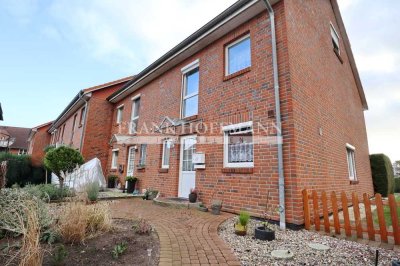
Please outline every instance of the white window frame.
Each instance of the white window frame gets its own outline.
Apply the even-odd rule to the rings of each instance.
[[[140,110],[138,110],[138,114],[135,116],[134,112],[136,103],[136,100],[142,101],[141,100],[140,94],[131,98],[132,102],[132,106],[131,117],[129,130],[129,134],[135,134],[137,131],[137,127],[135,132],[132,128],[133,124],[133,121],[138,121],[140,114]],[[138,123],[135,124],[138,125]]]
[[[117,113],[116,122],[117,124],[121,124],[122,123],[122,119],[124,106],[123,104],[117,107]]]
[[[229,73],[229,48],[243,41],[248,38],[250,39],[250,66],[246,67],[245,69],[249,67],[251,67],[252,64],[251,43],[250,33],[249,33],[235,41],[225,46],[225,76],[229,76],[238,72],[242,70],[244,70],[242,69],[232,73]]]
[[[140,166],[146,166],[146,162],[147,152],[147,144],[141,144],[140,149],[139,165]],[[144,150],[144,156],[143,153],[143,147],[146,147]]]
[[[331,21],[330,23],[330,27],[331,39],[337,46],[338,47],[337,51],[340,55],[340,39],[339,35],[337,31]],[[335,50],[335,47],[334,48]]]
[[[111,169],[117,169],[118,167],[118,161],[119,153],[119,149],[113,149],[112,152]]]
[[[182,83],[181,102],[181,118],[185,118],[190,116],[184,116],[184,104],[185,100],[195,96],[197,95],[198,96],[199,95],[200,85],[200,78],[199,63],[199,59],[196,59],[196,60],[185,66],[186,67],[181,68],[182,76]],[[186,76],[188,73],[196,68],[198,69],[199,75],[199,87],[197,93],[193,93],[189,95],[185,96],[186,86]]]
[[[166,139],[163,141],[162,152],[162,168],[165,169],[169,169],[169,158],[168,160],[168,164],[165,164],[165,159],[166,145],[168,145],[168,142],[172,141],[170,139]],[[168,150],[169,150],[168,157],[170,157],[171,147],[169,147]]]
[[[229,168],[250,168],[254,167],[254,139],[253,122],[251,121],[247,121],[249,122],[245,122],[237,124],[225,126],[223,127],[224,139],[224,167]],[[228,136],[229,131],[244,128],[246,128],[250,126],[253,133],[253,162],[251,162],[229,163],[228,156],[229,156],[228,149],[228,145],[229,141]]]
[[[346,154],[348,170],[348,173],[350,181],[357,181],[356,163],[355,160],[355,147],[347,143],[346,144]],[[352,177],[351,173],[351,167],[354,174]],[[350,161],[349,159],[350,157]]]
[[[25,149],[19,149],[18,151],[18,155],[23,155],[27,154],[27,150]]]

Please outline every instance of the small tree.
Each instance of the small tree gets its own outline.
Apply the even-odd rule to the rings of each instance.
[[[80,152],[70,147],[62,146],[58,148],[50,149],[46,154],[44,160],[44,165],[54,173],[58,176],[60,184],[60,188],[63,189],[65,174],[74,170],[74,168],[83,164],[84,160]]]

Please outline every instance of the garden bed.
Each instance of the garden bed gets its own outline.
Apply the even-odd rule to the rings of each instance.
[[[293,230],[280,231],[276,225],[270,225],[276,232],[276,239],[272,241],[262,241],[254,239],[254,230],[255,226],[260,224],[260,221],[250,220],[246,236],[239,236],[234,234],[234,225],[238,217],[234,217],[221,224],[219,228],[219,235],[233,250],[235,254],[243,265],[374,265],[376,248],[356,242],[336,238],[328,236],[321,235],[317,233],[304,230],[293,231]],[[392,259],[400,259],[400,252],[389,250],[379,248],[379,265],[391,265]],[[275,259],[271,256],[271,252],[277,249],[287,249],[294,253],[293,259],[285,261],[280,261]],[[310,248],[307,243],[317,243],[326,245],[331,248],[326,251],[318,251]]]
[[[68,256],[65,261],[66,261],[65,266],[86,265],[143,265],[158,265],[159,249],[159,245],[158,236],[154,232],[149,235],[137,235],[132,229],[132,221],[118,219],[113,221],[113,229],[109,232],[103,234],[99,236],[86,240],[83,244],[75,245],[65,245]],[[127,245],[125,252],[116,259],[113,258],[111,253],[115,245],[120,244],[121,243],[126,243]],[[43,266],[54,265],[51,254],[45,255]],[[48,252],[53,253],[57,245],[54,245]],[[148,256],[148,250],[151,250],[151,256]]]

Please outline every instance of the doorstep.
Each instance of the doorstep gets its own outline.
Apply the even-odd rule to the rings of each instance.
[[[187,200],[189,199],[179,198],[159,198],[161,197],[153,199],[153,202],[154,204],[166,207],[183,208],[189,208],[196,209],[203,203],[199,202],[191,203]]]

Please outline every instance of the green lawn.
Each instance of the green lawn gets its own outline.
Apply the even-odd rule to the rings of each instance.
[[[392,225],[392,223],[391,217],[390,210],[389,206],[384,206],[384,215],[387,227]],[[376,209],[373,213],[374,224],[379,224],[377,213],[377,211]],[[396,194],[395,197],[398,204],[400,203],[400,195],[398,194]],[[397,212],[399,219],[400,217],[400,206],[397,206]]]

